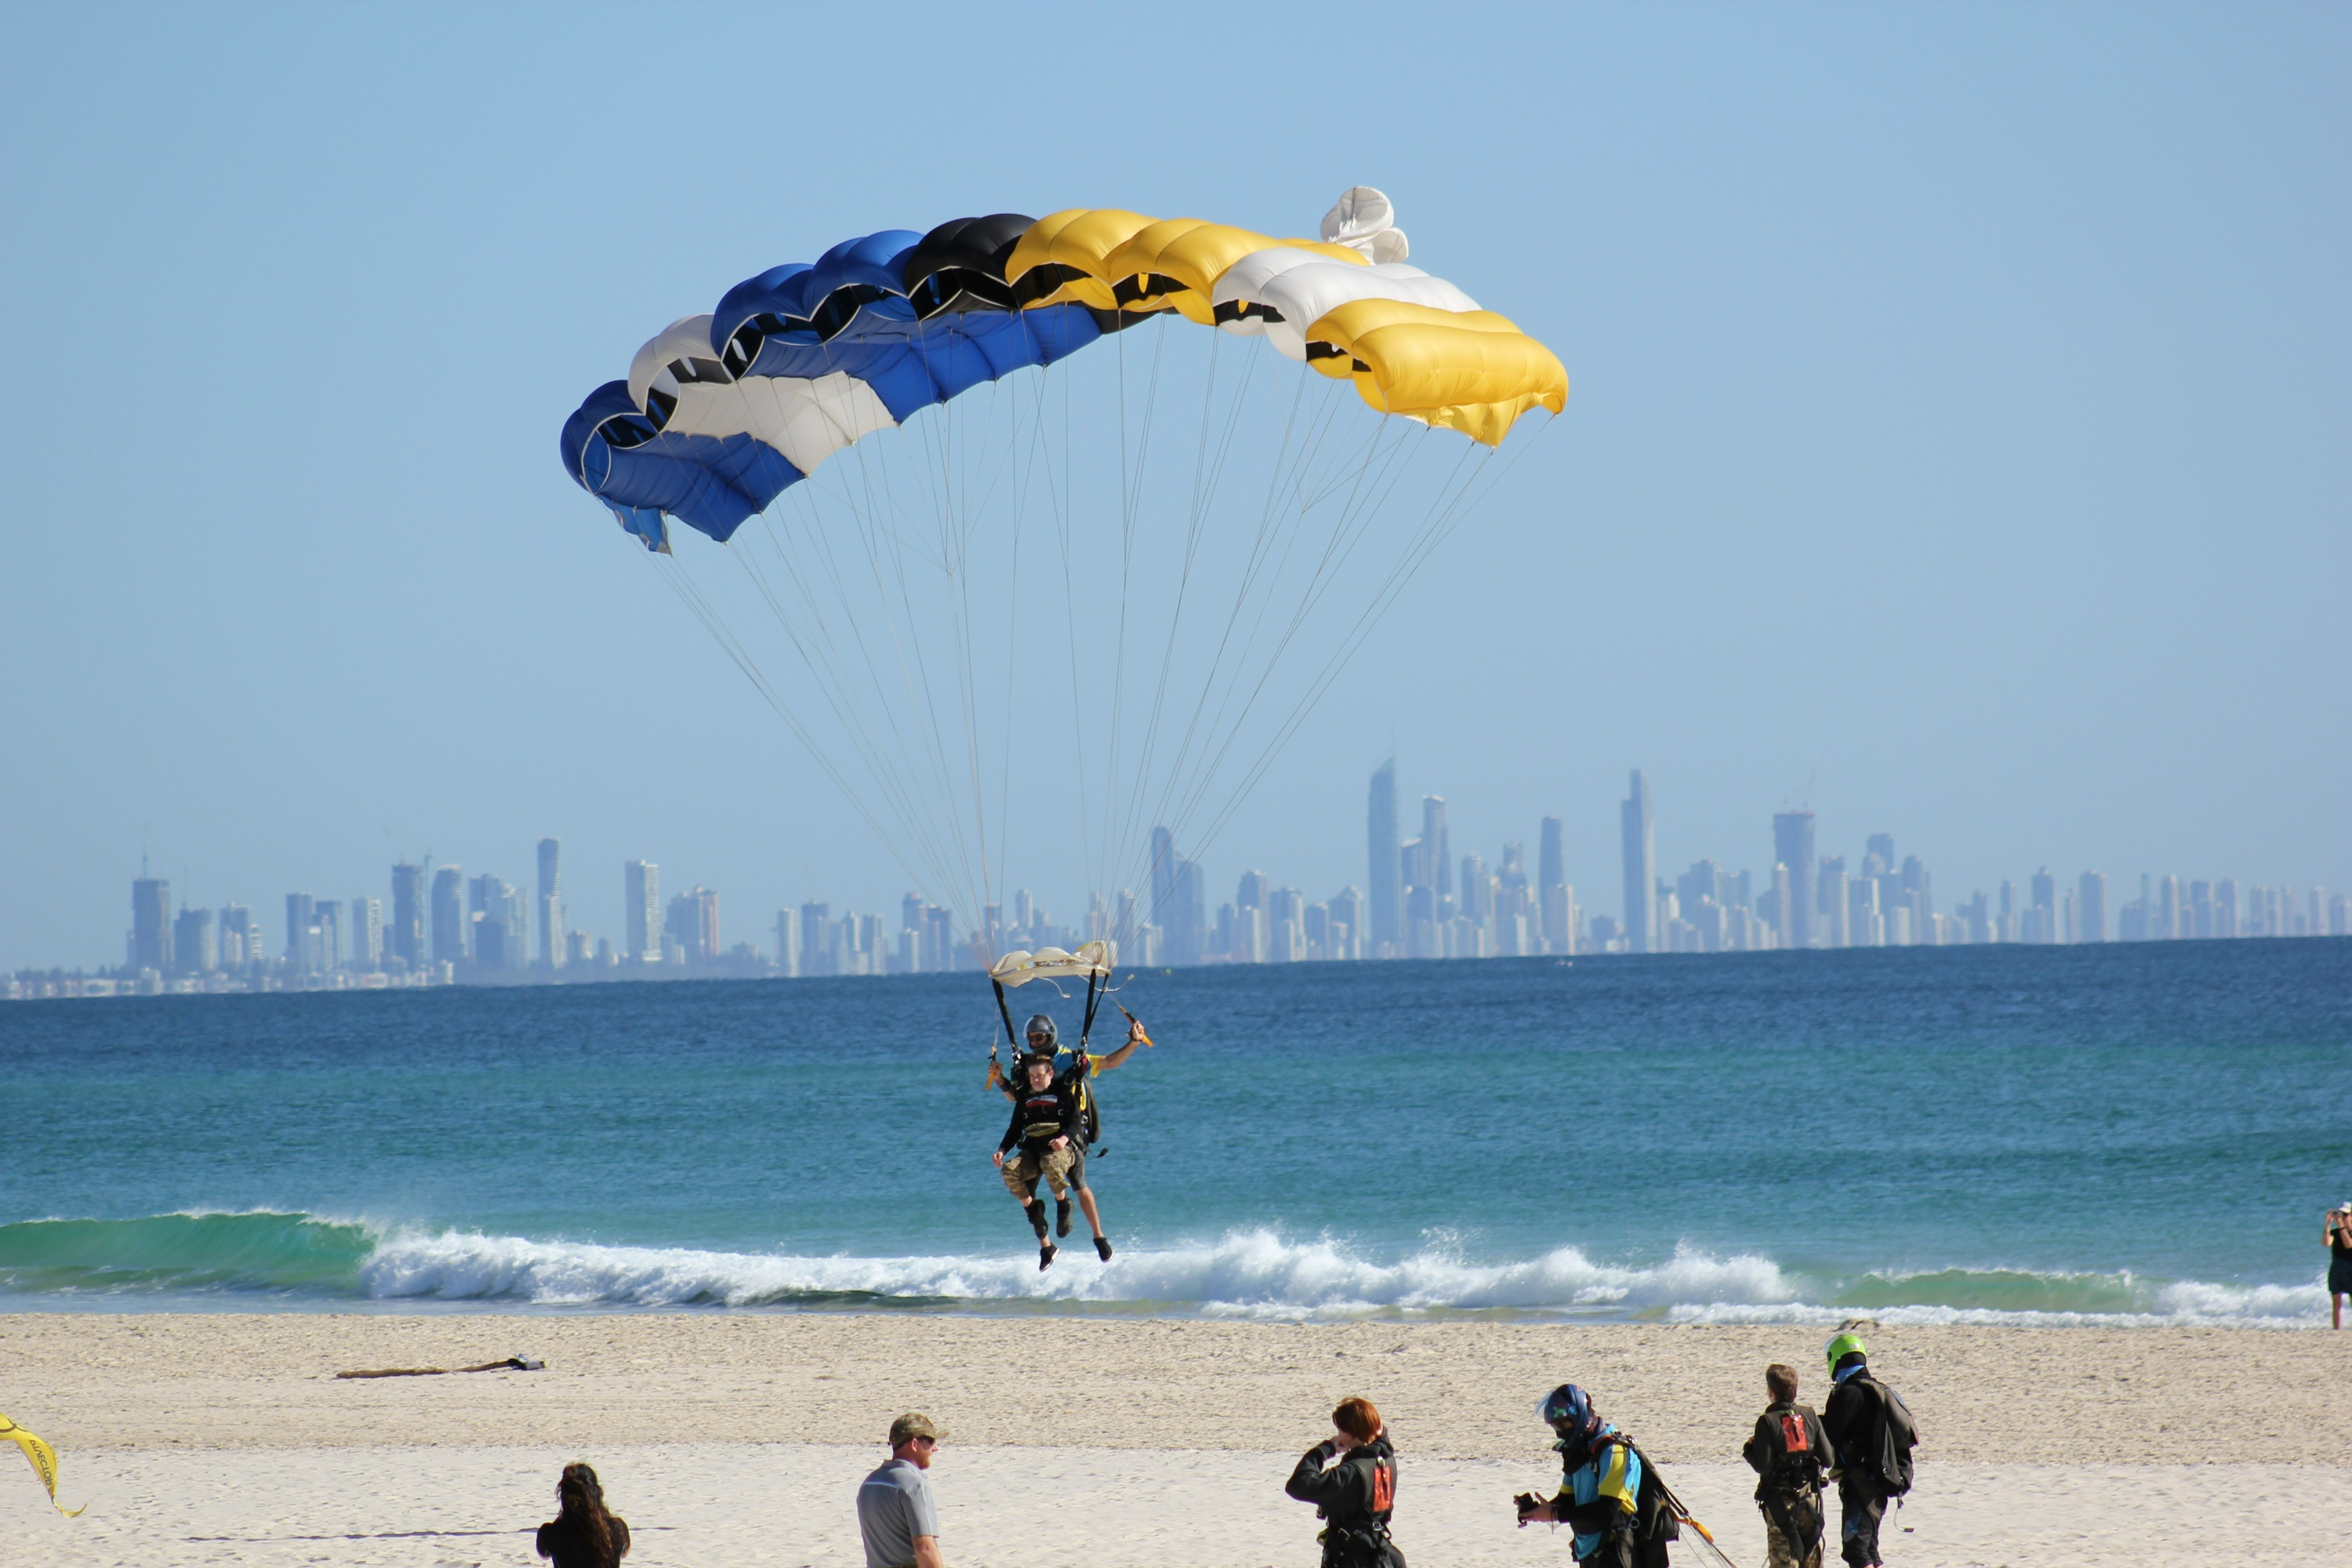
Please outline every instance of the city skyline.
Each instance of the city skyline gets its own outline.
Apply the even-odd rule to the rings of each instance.
[[[1558,816],[1538,820],[1537,868],[1529,874],[1523,838],[1503,841],[1492,867],[1476,848],[1455,857],[1447,798],[1422,795],[1417,835],[1402,837],[1394,758],[1369,778],[1363,878],[1318,900],[1254,867],[1240,873],[1233,898],[1212,904],[1206,867],[1155,826],[1146,889],[1090,895],[1079,921],[1060,925],[1026,888],[986,911],[992,952],[1113,936],[1134,965],[1711,952],[2011,942],[2034,944],[2352,934],[2352,897],[2326,889],[2139,872],[2137,898],[2117,904],[2107,874],[2093,868],[2063,879],[2047,867],[1937,908],[1930,869],[1885,832],[1869,832],[1851,873],[1844,855],[1820,853],[1817,814],[1799,807],[1770,814],[1771,858],[1762,873],[1703,857],[1670,878],[1657,869],[1655,798],[1644,770],[1630,769],[1617,822],[1622,899],[1614,915],[1580,900],[1566,875],[1568,826]],[[536,899],[493,873],[403,859],[389,868],[391,922],[374,894],[343,900],[286,893],[282,942],[274,954],[248,905],[173,907],[168,878],[135,878],[122,964],[94,969],[142,989],[319,988],[405,984],[515,984],[531,980],[927,973],[980,967],[971,939],[945,909],[908,892],[892,918],[812,900],[777,909],[761,940],[726,937],[718,890],[698,883],[663,900],[658,863],[636,858],[622,865],[625,924],[619,940],[572,927],[564,900],[562,838],[544,835],[535,843]],[[11,997],[64,994],[25,970],[5,982]]]

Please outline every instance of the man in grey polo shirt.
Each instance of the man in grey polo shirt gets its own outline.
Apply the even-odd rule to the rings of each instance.
[[[939,1442],[939,1431],[926,1415],[911,1413],[897,1417],[888,1431],[892,1458],[866,1478],[858,1492],[856,1506],[867,1568],[945,1568],[940,1548],[937,1510],[926,1477]]]

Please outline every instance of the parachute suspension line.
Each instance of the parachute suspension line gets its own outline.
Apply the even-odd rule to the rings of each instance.
[[[935,879],[948,870],[942,847],[927,829],[925,815],[874,729],[862,719],[840,651],[814,604],[806,635],[803,622],[787,611],[751,550],[729,551],[741,565],[814,678],[814,684],[851,741],[879,794],[898,821],[909,849]],[[838,772],[800,725],[794,730],[840,784]],[[893,856],[919,880],[923,875],[894,846]],[[863,795],[850,792],[863,813]],[[767,531],[772,545],[775,537],[772,525]],[[877,835],[891,842],[877,826]]]
[[[1040,365],[1033,384],[1035,398],[1035,419],[1033,425],[1031,463],[1045,467],[1044,490],[1052,511],[1060,556],[1065,603],[1065,625],[1070,680],[1074,760],[1073,776],[1081,783],[1077,793],[1083,870],[1088,889],[1096,887],[1097,860],[1090,821],[1089,798],[1085,784],[1089,775],[1086,750],[1085,708],[1078,660],[1076,596],[1074,584],[1071,521],[1066,492],[1057,489],[1050,448],[1045,439],[1052,385],[1046,367]],[[1066,453],[1068,440],[1068,377],[1062,377]]]
[[[1150,713],[1144,727],[1144,748],[1117,820],[1106,823],[1105,868],[1107,877],[1123,869],[1143,844],[1143,815],[1161,743],[1163,720],[1178,642],[1202,542],[1248,396],[1254,373],[1263,363],[1263,355],[1244,356],[1213,465],[1208,459],[1209,437],[1215,405],[1217,352],[1225,334],[1220,331],[1212,339],[1211,371],[1204,388],[1201,440],[1184,547]],[[1283,451],[1286,452],[1295,428],[1297,400],[1295,396],[1286,417]],[[1184,764],[1185,748],[1181,744],[1166,764],[1171,774]]]
[[[1517,464],[1554,421],[1549,417],[1490,476],[1494,448],[1480,449],[1475,468],[1449,500],[1442,492],[1418,541],[1364,611],[1251,768],[1241,794],[1245,794],[1270,765],[1274,755],[1297,730],[1423,563]],[[1213,841],[1242,796],[1237,793],[1234,802],[1212,822],[1204,843]]]
[[[848,789],[848,782],[817,746],[802,722],[703,596],[684,575],[682,570],[662,569],[663,556],[652,555],[657,573],[735,663],[763,700],[801,742],[830,781],[850,797],[853,806],[910,876],[918,873],[897,850],[881,823],[873,816],[863,798]]]
[[[1021,1054],[1022,1045],[1010,1017],[1009,1007],[1003,984],[992,975],[991,982],[996,1003],[1011,1050],[1016,1058]]]
[[[1186,813],[1169,814],[1170,801],[1190,798],[1206,787],[1214,768],[1214,755],[1202,766],[1205,751],[1195,751],[1195,742],[1206,749],[1220,732],[1232,689],[1243,673],[1242,654],[1234,653],[1234,637],[1268,562],[1270,546],[1284,530],[1286,516],[1296,518],[1293,528],[1304,526],[1306,510],[1286,509],[1282,503],[1286,473],[1293,472],[1289,459],[1297,404],[1295,399],[1291,416],[1286,423],[1284,447],[1274,468],[1239,584],[1214,653],[1204,670],[1183,737],[1156,795],[1152,816],[1176,832],[1183,828]],[[1331,397],[1310,417],[1308,448],[1301,454],[1299,473],[1310,467],[1334,427],[1339,403]],[[1213,716],[1208,706],[1231,654],[1235,661],[1225,679],[1228,696]],[[1307,395],[1302,380],[1296,397]]]
[[[1014,698],[1018,670],[1018,636],[1020,622],[1021,552],[1024,515],[1023,498],[1016,486],[1011,519],[1010,570],[1008,574],[1007,597],[1003,615],[1005,640],[1003,731],[1001,754],[998,823],[998,864],[1001,876],[1009,877],[1010,856],[1009,831],[1013,815],[1011,789],[1013,772],[1014,715],[1019,706]],[[1001,906],[1004,901],[1001,887],[996,902]]]
[[[1130,460],[1126,357],[1127,331],[1119,331],[1120,535],[1119,597],[1109,699],[1111,711],[1104,768],[1103,799],[1108,802],[1118,798],[1120,764],[1125,736],[1127,644],[1132,601],[1135,535],[1150,447],[1150,437],[1167,333],[1165,321],[1152,322],[1153,351],[1140,426]]]

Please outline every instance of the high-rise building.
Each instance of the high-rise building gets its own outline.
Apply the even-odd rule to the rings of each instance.
[[[2153,933],[2160,940],[2179,940],[2185,933],[2184,910],[2180,879],[2177,876],[2166,875],[2158,885],[2156,914],[2157,931]]]
[[[169,972],[173,963],[169,881],[142,876],[134,880],[132,891],[133,915],[130,956],[133,968]]]
[[[1174,964],[1193,964],[1202,962],[1207,925],[1207,910],[1204,871],[1198,863],[1179,854],[1169,828],[1155,826],[1151,834],[1152,922],[1161,929],[1165,962]]]
[[[2089,870],[2082,874],[2079,883],[2077,940],[2085,942],[2105,943],[2108,940],[2106,879],[2102,871]]]
[[[1817,862],[1815,907],[1819,917],[1820,945],[1840,949],[1851,945],[1849,934],[1850,913],[1843,857],[1823,857]]]
[[[470,919],[466,906],[464,876],[460,867],[446,866],[436,869],[431,885],[431,956],[435,963],[462,963],[469,957]]]
[[[284,949],[288,969],[298,973],[317,973],[323,968],[317,948],[313,897],[308,893],[297,892],[285,895],[286,943]]]
[[[425,904],[422,867],[400,861],[393,867],[393,912],[389,941],[391,956],[410,971],[420,969],[425,960]]]
[[[778,910],[774,928],[777,948],[778,971],[782,977],[797,979],[802,973],[802,942],[800,920],[796,910],[788,908]]]
[[[2234,879],[2223,878],[2216,884],[2214,902],[2214,935],[2223,938],[2233,938],[2242,933],[2239,888]]]
[[[539,961],[543,967],[560,966],[566,962],[565,925],[561,899],[560,838],[549,836],[537,842],[539,940]]]
[[[1814,935],[1817,921],[1815,816],[1809,809],[1776,813],[1773,821],[1776,858],[1789,871],[1788,908],[1783,918],[1784,936],[1789,945],[1804,949],[1817,945]]]
[[[699,886],[669,900],[664,935],[679,945],[688,963],[703,963],[718,958],[722,952],[719,936],[718,895],[712,890]]]
[[[1423,797],[1422,852],[1428,879],[1435,900],[1435,919],[1442,922],[1453,918],[1454,899],[1447,805],[1443,796],[1432,795]]]
[[[222,908],[219,920],[222,968],[238,970],[263,960],[263,944],[250,911],[246,906],[232,904]]]
[[[1847,887],[1847,934],[1849,945],[1856,947],[1881,947],[1887,944],[1881,900],[1882,883],[1878,879],[1865,876],[1853,880]],[[1978,909],[1980,916],[1983,909],[1983,894],[1978,895]]]
[[[635,963],[658,963],[662,957],[660,913],[657,864],[640,860],[625,862],[625,958]]]
[[[1552,890],[1566,884],[1562,821],[1555,816],[1542,818],[1539,834],[1538,892],[1546,951],[1555,953],[1572,952],[1572,932],[1565,927],[1567,900],[1559,900],[1560,907],[1556,917]]]
[[[1628,952],[1652,952],[1656,934],[1654,843],[1652,795],[1643,774],[1638,768],[1629,774],[1629,796],[1621,805],[1625,923]]]
[[[383,925],[382,902],[373,898],[360,897],[350,900],[350,923],[351,962],[353,968],[364,972],[373,971],[381,967],[383,955]]]
[[[1402,941],[1402,882],[1394,766],[1393,759],[1383,763],[1371,776],[1368,802],[1368,899],[1370,927],[1365,934],[1373,956],[1389,956]]]
[[[832,922],[829,903],[809,900],[799,907],[797,921],[801,951],[798,972],[801,976],[820,976],[835,973],[830,944]]]
[[[341,906],[334,900],[316,901],[313,906],[310,931],[310,950],[313,965],[319,973],[331,973],[341,969],[342,959]]]
[[[174,968],[181,973],[205,973],[218,966],[212,910],[203,909],[184,909],[173,921],[172,949]]]
[[[2030,942],[2056,945],[2062,935],[2058,916],[2055,879],[2045,866],[2034,872],[2030,883],[2032,905],[2025,940]]]

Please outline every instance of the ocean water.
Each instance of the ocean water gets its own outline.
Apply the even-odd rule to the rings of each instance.
[[[982,1086],[995,1010],[976,976],[54,1002],[0,1006],[0,1309],[833,1310],[1759,1321],[2007,1321],[2306,1326],[2326,1321],[2321,1212],[2352,1194],[2352,940],[2321,940],[1232,968],[1138,974],[1120,994],[1160,1042],[1101,1082],[1108,1146],[1091,1172],[1118,1256],[1106,1267],[1078,1236],[1048,1273],[989,1162],[1008,1108]],[[1035,986],[1014,995],[1016,1014],[1045,1005],[1074,1032],[1078,1006]]]

